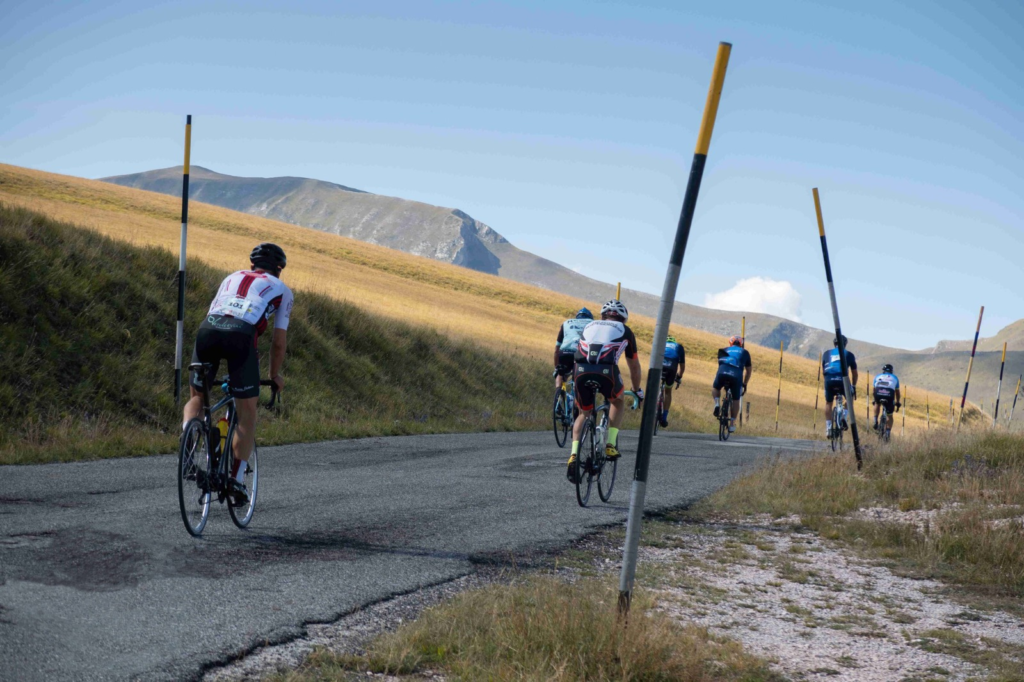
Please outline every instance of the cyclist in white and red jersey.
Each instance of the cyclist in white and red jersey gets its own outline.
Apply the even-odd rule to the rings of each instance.
[[[261,243],[249,254],[253,269],[235,272],[223,280],[198,332],[192,362],[212,364],[208,377],[209,384],[214,384],[221,359],[227,360],[230,392],[234,396],[238,422],[232,445],[235,461],[232,484],[236,502],[242,504],[248,502],[248,494],[243,481],[254,441],[260,373],[257,339],[266,329],[271,317],[275,317],[270,360],[270,377],[278,391],[283,390],[282,368],[287,346],[287,331],[294,295],[279,277],[287,262],[284,251],[273,243]],[[202,378],[195,372],[190,380],[191,397],[184,407],[183,424],[199,416],[202,409]]]
[[[624,415],[624,386],[618,367],[619,358],[625,353],[633,391],[641,401],[644,393],[640,388],[641,369],[635,336],[630,328],[624,324],[628,319],[628,310],[619,300],[612,300],[605,303],[601,311],[601,320],[591,322],[584,329],[579,340],[575,357],[574,380],[577,406],[579,414],[574,424],[572,450],[567,466],[567,476],[573,484],[576,469],[573,465],[577,459],[584,421],[595,406],[597,391],[588,384],[594,383],[606,400],[610,402],[608,439],[604,453],[608,459],[617,459],[620,455],[617,446],[617,437]]]

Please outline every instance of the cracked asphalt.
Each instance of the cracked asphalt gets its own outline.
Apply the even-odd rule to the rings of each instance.
[[[0,680],[194,680],[207,668],[231,660],[259,645],[300,636],[306,623],[331,621],[371,603],[470,573],[480,562],[511,562],[558,548],[594,529],[625,520],[637,433],[624,432],[619,439],[624,453],[611,503],[602,505],[594,492],[590,509],[579,508],[563,472],[567,450],[557,450],[551,432],[471,434],[378,438],[261,448],[259,497],[255,516],[248,530],[236,529],[223,506],[215,505],[202,539],[190,538],[178,513],[175,456],[160,456],[79,463],[0,468]],[[769,452],[807,452],[817,447],[812,442],[737,436],[723,445],[716,436],[664,432],[655,439],[647,501],[648,511],[684,506],[706,496]]]

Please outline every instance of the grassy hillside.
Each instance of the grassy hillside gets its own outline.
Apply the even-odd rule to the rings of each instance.
[[[554,338],[562,320],[581,305],[596,306],[600,301],[585,301],[466,269],[362,242],[194,202],[190,206],[189,253],[195,262],[226,271],[246,266],[246,255],[256,241],[274,240],[289,252],[288,282],[294,288],[348,304],[353,313],[372,314],[376,325],[388,320],[440,333],[436,338],[452,344],[463,343],[524,359],[547,379]],[[178,252],[180,203],[165,195],[0,164],[0,201],[93,229],[120,242]],[[673,331],[687,347],[688,369],[672,427],[710,431],[715,427],[711,417],[710,384],[716,369],[716,349],[725,343],[721,336],[674,326]],[[816,362],[789,354],[785,356],[779,435],[799,437],[811,435],[815,397]],[[748,433],[775,434],[778,352],[752,345],[755,372],[749,392],[753,420]],[[637,333],[646,368],[653,320],[635,314],[630,321]],[[161,304],[174,306],[173,280],[177,259],[164,252],[170,266],[164,271]],[[519,396],[526,409],[547,411],[550,391],[545,384],[535,393]],[[190,292],[190,313],[205,308],[209,297],[209,292]],[[908,428],[923,427],[923,403],[911,410]],[[948,403],[948,396],[933,395],[931,404]],[[819,412],[818,431],[823,430]]]
[[[24,210],[0,205],[0,329],[0,355],[9,361],[0,381],[0,463],[59,460],[172,451],[181,417],[172,400],[176,259],[164,249],[128,245]],[[371,435],[448,431],[538,428],[547,424],[547,414],[536,405],[523,404],[522,396],[547,393],[546,368],[534,358],[482,349],[473,343],[371,314],[326,296],[300,291],[290,329],[285,408],[277,417],[265,412],[259,435],[264,443]],[[193,259],[189,264],[187,337],[191,339],[224,273]],[[260,345],[265,373],[267,342]]]

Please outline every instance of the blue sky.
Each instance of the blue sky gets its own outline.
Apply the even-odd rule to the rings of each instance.
[[[0,161],[79,176],[100,177],[180,164],[183,113],[194,114],[193,163],[234,175],[315,177],[379,193],[461,208],[523,248],[598,278],[659,294],[719,39],[735,44],[677,298],[697,304],[746,305],[829,329],[831,320],[810,189],[820,187],[844,328],[853,337],[913,349],[972,335],[979,305],[987,305],[983,336],[1023,316],[1024,188],[1024,6],[1019,3],[789,3],[571,2],[118,2],[60,3],[0,1]]]

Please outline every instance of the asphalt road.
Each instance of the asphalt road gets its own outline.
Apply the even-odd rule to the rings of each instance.
[[[624,454],[611,504],[601,504],[594,491],[591,508],[579,509],[563,472],[567,450],[556,450],[551,433],[500,433],[365,439],[260,449],[260,488],[256,514],[248,531],[236,530],[223,506],[215,505],[202,540],[188,536],[179,516],[176,488],[176,457],[166,456],[25,467],[0,467],[0,680],[188,679],[257,645],[298,636],[307,622],[328,622],[371,602],[470,573],[475,562],[514,560],[516,556],[556,548],[596,528],[625,520],[637,434],[625,433],[619,438]],[[707,495],[769,451],[808,451],[811,442],[737,437],[723,445],[714,436],[668,433],[656,437],[648,493],[648,510],[681,506]]]

